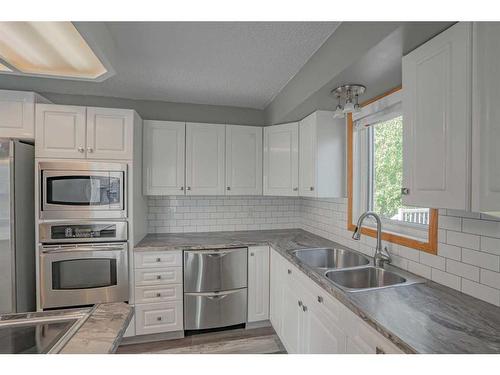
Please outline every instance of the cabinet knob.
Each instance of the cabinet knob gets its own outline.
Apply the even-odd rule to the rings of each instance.
[[[294,191],[298,191],[298,187],[294,187],[293,190]]]
[[[84,151],[84,147],[80,146],[79,148],[78,146],[78,152],[83,153]]]
[[[157,275],[156,278],[157,280],[161,280],[161,275]]]
[[[183,185],[181,188],[180,186],[180,190],[183,191],[184,189]]]
[[[161,258],[156,258],[156,262],[161,262]]]
[[[401,195],[409,195],[410,191],[410,189],[408,188],[401,188]]]
[[[156,297],[161,297],[161,293],[157,292],[159,293],[156,293]]]
[[[307,311],[307,307],[308,306],[304,305],[302,307],[303,312],[306,312]]]
[[[317,299],[318,302],[321,303],[323,302],[323,297],[322,296],[318,296]]]
[[[92,147],[88,147],[87,150],[88,153],[92,153],[93,152],[93,148]]]
[[[191,187],[189,186],[185,189],[189,191],[191,190]]]
[[[314,187],[311,186],[310,189],[310,191],[314,191]]]
[[[291,274],[293,272],[289,269],[287,270],[288,274]]]
[[[162,321],[162,317],[157,317],[157,321]]]
[[[250,252],[250,256],[254,256],[254,255],[253,251],[251,254]]]
[[[229,191],[231,190],[231,187],[227,186],[229,187],[226,187],[226,190]]]
[[[302,307],[303,304],[302,301],[298,300],[298,306],[301,307]]]

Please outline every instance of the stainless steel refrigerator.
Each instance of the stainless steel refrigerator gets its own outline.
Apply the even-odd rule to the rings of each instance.
[[[34,196],[34,146],[20,141],[0,138],[0,313],[35,311],[36,302],[35,287],[35,229]]]

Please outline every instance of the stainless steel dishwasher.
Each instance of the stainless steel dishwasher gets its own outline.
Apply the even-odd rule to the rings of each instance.
[[[232,249],[198,250],[194,251],[184,251],[184,320],[185,330],[196,330],[216,328],[246,323],[247,317],[247,248],[234,248]]]

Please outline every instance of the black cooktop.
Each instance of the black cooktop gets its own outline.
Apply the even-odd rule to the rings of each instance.
[[[69,319],[62,321],[52,321],[13,324],[2,327],[0,325],[0,354],[40,354],[47,353],[70,328],[78,319]]]

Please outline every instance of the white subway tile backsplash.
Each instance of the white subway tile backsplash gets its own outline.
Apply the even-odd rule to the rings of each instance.
[[[496,305],[500,307],[500,290],[465,279],[462,279],[462,292],[468,294],[486,301]]]
[[[373,238],[362,236],[361,242],[352,240],[352,232],[347,230],[347,198],[325,199],[282,197],[264,197],[260,196],[220,197],[207,196],[201,197],[167,197],[149,197],[148,202],[148,226],[150,232],[161,233],[272,229],[301,228],[369,255],[373,255],[375,242]],[[384,242],[382,246],[387,246],[392,255],[394,265],[475,297],[500,306],[500,234],[498,230],[500,222],[484,215],[453,210],[439,209],[438,252],[437,256],[394,244]]]
[[[475,281],[479,281],[479,268],[475,266],[459,262],[447,258],[446,265],[446,272],[460,276]]]
[[[479,249],[480,245],[480,237],[476,235],[468,234],[460,232],[452,231],[447,231],[447,238],[446,242],[449,244],[474,249]]]
[[[463,248],[462,251],[462,262],[470,264],[498,272],[500,272],[500,257],[486,253]]]

